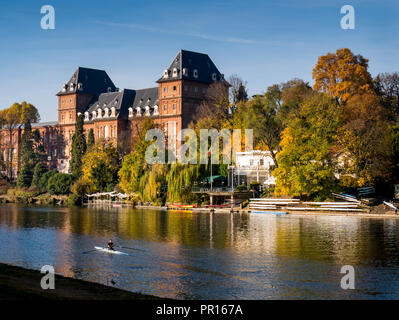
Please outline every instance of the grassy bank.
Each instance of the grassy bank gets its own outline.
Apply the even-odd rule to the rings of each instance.
[[[55,278],[55,290],[43,290],[40,286],[40,281],[43,275],[38,271],[18,267],[5,264],[0,264],[0,300],[154,300],[161,299],[156,297],[122,290],[94,283],[56,275]]]

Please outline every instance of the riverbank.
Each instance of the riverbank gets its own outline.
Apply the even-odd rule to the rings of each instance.
[[[40,286],[40,282],[43,275],[39,271],[27,269],[6,264],[0,264],[0,300],[158,300],[159,298],[154,296],[131,292],[99,284],[71,278],[64,277],[59,275],[55,275],[55,290],[43,290]]]

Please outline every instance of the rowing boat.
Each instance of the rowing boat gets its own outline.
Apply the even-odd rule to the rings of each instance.
[[[122,252],[114,250],[110,250],[106,248],[94,246],[96,247],[93,247],[97,250],[104,252],[110,253],[113,254],[125,255],[129,255],[129,254]]]
[[[394,205],[388,202],[384,201],[383,202],[384,204],[392,208],[393,209],[397,209]]]

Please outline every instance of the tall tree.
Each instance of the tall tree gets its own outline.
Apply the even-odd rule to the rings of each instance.
[[[288,124],[282,134],[281,151],[278,155],[279,167],[274,170],[273,175],[277,178],[276,189],[277,194],[315,197],[326,198],[335,187],[335,164],[334,159],[331,155],[336,141],[336,134],[341,125],[342,113],[342,107],[338,105],[329,97],[322,93],[315,93],[300,104],[298,115],[289,119]]]
[[[344,109],[344,121],[343,125],[338,131],[338,143],[337,147],[340,152],[342,161],[347,164],[342,171],[349,176],[353,176],[355,179],[347,179],[351,186],[360,187],[366,185],[373,185],[381,179],[387,181],[391,175],[392,169],[390,142],[389,122],[387,120],[387,113],[381,105],[378,97],[374,94],[363,94],[354,96],[350,99]]]
[[[21,142],[21,147],[19,151],[19,162],[21,168],[18,175],[17,182],[18,187],[30,187],[32,180],[33,174],[33,170],[35,163],[36,158],[33,147],[34,147],[31,124],[29,119],[26,119],[23,130],[24,130],[22,135]]]
[[[368,70],[368,59],[367,59],[360,55],[355,55],[347,48],[346,48],[336,50],[336,53],[328,53],[324,56],[320,56],[312,74],[315,81],[314,90],[325,92],[336,98],[340,103],[344,103],[351,97],[356,94],[371,93],[373,90],[372,78]]]
[[[86,151],[86,141],[84,133],[83,124],[84,118],[83,120],[83,115],[79,115],[76,122],[74,134],[72,138],[71,159],[70,164],[71,172],[75,179],[77,179],[81,176],[82,172],[82,158]]]
[[[375,89],[379,97],[380,97],[382,106],[388,111],[391,119],[399,122],[399,72],[394,72],[392,73],[382,73],[377,76],[374,80]]]
[[[25,102],[19,103],[14,103],[10,108],[2,110],[0,113],[0,118],[7,133],[7,139],[4,144],[4,149],[7,151],[5,160],[7,176],[12,181],[14,178],[14,165],[18,160],[14,153],[16,141],[17,141],[18,137],[17,129],[19,125],[24,123],[28,120],[33,123],[39,121],[40,117],[38,111],[32,104]]]
[[[87,143],[87,148],[88,150],[94,145],[95,141],[94,135],[94,131],[91,127],[88,134]]]

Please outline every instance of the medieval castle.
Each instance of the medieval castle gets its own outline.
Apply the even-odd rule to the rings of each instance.
[[[107,139],[119,146],[129,141],[134,132],[135,124],[146,117],[154,118],[154,123],[165,130],[173,130],[175,134],[187,126],[193,119],[211,84],[218,81],[224,81],[224,76],[219,71],[208,55],[184,50],[180,50],[168,68],[163,71],[162,75],[156,82],[158,86],[145,89],[118,89],[105,71],[81,67],[76,70],[68,82],[64,83],[58,94],[58,121],[32,124],[32,130],[39,129],[48,158],[49,167],[65,173],[69,173],[69,165],[72,137],[74,133],[76,120],[79,115],[84,115],[84,128],[86,135],[90,129],[94,130],[95,139]],[[14,135],[13,140],[13,152],[15,156],[14,177],[18,171],[18,151],[24,126],[21,125]],[[2,149],[3,153],[7,154],[7,150]]]

